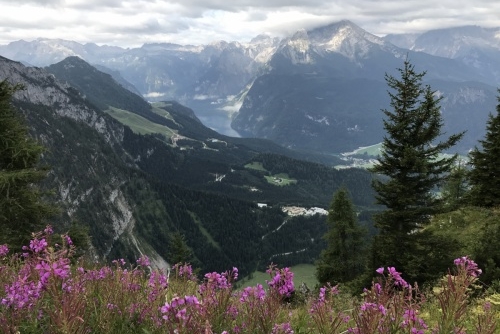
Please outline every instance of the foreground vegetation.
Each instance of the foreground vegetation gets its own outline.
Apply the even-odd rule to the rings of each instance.
[[[356,298],[342,292],[342,287],[327,285],[312,293],[295,290],[294,275],[289,268],[280,269],[271,265],[267,271],[270,276],[266,288],[259,284],[238,290],[233,289],[233,285],[238,279],[238,271],[236,267],[224,273],[207,273],[199,281],[188,264],[178,264],[167,272],[151,270],[148,258],[143,255],[134,266],[127,266],[124,260],[115,260],[111,266],[84,265],[73,259],[75,248],[69,235],[56,236],[49,225],[45,230],[34,235],[28,246],[23,246],[23,252],[10,255],[7,245],[0,246],[0,284],[5,288],[0,293],[0,331],[4,333],[271,333],[496,333],[500,310],[495,301],[499,300],[498,295],[478,295],[480,268],[467,257],[457,258],[449,272],[435,288],[423,291],[405,281],[394,267],[376,269],[378,277]]]

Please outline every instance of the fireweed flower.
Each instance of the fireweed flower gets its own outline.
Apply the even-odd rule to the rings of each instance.
[[[3,257],[7,255],[9,251],[9,249],[7,245],[5,244],[1,245],[0,246],[0,257]]]
[[[145,255],[142,255],[138,260],[137,258],[137,264],[141,266],[146,267],[150,266],[150,262],[149,258]]]
[[[157,271],[153,271],[150,275],[148,282],[148,287],[153,288],[157,287],[161,289],[165,289],[169,286],[168,285],[167,277],[163,274]]]
[[[17,280],[10,285],[5,285],[5,291],[6,295],[0,302],[0,304],[17,309],[21,309],[26,308],[30,309],[34,304],[36,300],[40,298],[42,289],[42,286],[40,282],[36,283],[28,280],[28,275],[18,276]]]
[[[424,321],[418,315],[417,311],[413,309],[406,309],[404,312],[403,317],[402,328],[409,328],[411,325],[411,333],[422,334],[424,333],[424,329],[427,329],[428,327]]]
[[[72,245],[73,243],[71,239],[68,235],[64,235],[64,239],[67,245]]]
[[[290,324],[291,323],[284,323],[280,324],[275,324],[272,330],[271,334],[294,334],[294,332]]]
[[[55,276],[61,278],[61,279],[68,278],[69,276],[70,270],[69,259],[65,258],[61,258],[57,260],[57,262],[52,263],[52,269],[54,273]]]
[[[404,288],[407,288],[409,285],[401,276],[399,272],[398,273],[394,267],[387,267],[389,274],[394,280],[394,285],[396,286],[400,286]]]
[[[198,310],[200,303],[196,296],[186,296],[184,297],[174,297],[171,301],[164,304],[160,309],[161,313],[163,314],[162,318],[167,321],[176,319],[181,322],[185,322],[187,319],[186,312],[187,314],[187,307],[193,307]]]
[[[322,287],[321,289],[320,287],[318,302],[325,302],[325,299],[326,287]]]
[[[247,302],[251,297],[261,301],[264,300],[266,293],[262,285],[260,284],[255,285],[257,286],[253,286],[247,287],[241,292],[239,300],[243,303]]]
[[[270,281],[265,280],[269,287],[276,290],[282,296],[286,297],[290,297],[295,290],[293,280],[294,274],[289,268],[285,268],[278,270],[272,267],[265,271],[272,276],[274,275],[273,279]]]
[[[48,244],[45,239],[45,238],[40,239],[42,240],[38,240],[37,238],[30,240],[30,245],[29,247],[33,252],[38,253],[42,252],[48,245]]]
[[[126,263],[124,259],[122,258],[123,259],[113,260],[112,263],[118,266],[125,266],[125,262]]]
[[[227,277],[227,273],[220,274],[216,272],[211,272],[213,273],[209,273],[205,274],[206,284],[203,284],[200,288],[200,292],[203,292],[202,293],[206,290],[207,286],[212,286],[218,289],[227,289],[231,287],[231,285],[228,280]]]
[[[51,271],[51,269],[50,265],[46,262],[45,261],[41,261],[41,262],[37,264],[35,268],[39,273],[39,279],[43,286],[44,285],[45,286],[47,284],[50,277]]]
[[[238,273],[239,273],[237,268],[235,267],[233,267],[232,273],[232,277],[233,281],[236,281],[238,278]]]
[[[47,225],[45,229],[44,228],[44,233],[47,235],[52,235],[53,233],[53,229],[51,225]]]
[[[193,271],[191,265],[178,263],[173,266],[173,270],[177,273],[177,276],[185,279],[195,281],[196,277],[193,273]]]
[[[468,256],[463,256],[465,257],[461,257],[454,260],[454,264],[458,267],[462,267],[466,270],[468,275],[474,277],[475,277],[479,276],[482,272],[482,271],[474,261],[468,258]]]

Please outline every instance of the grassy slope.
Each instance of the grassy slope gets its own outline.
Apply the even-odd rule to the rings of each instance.
[[[148,134],[159,133],[164,135],[168,138],[175,134],[175,131],[165,126],[155,123],[129,111],[112,107],[110,107],[106,112],[121,123],[131,128],[133,132],[140,134]]]

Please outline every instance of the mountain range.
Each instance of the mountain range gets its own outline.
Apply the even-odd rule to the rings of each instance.
[[[172,238],[177,232],[184,236],[186,245],[193,253],[192,261],[204,271],[221,271],[236,265],[244,275],[269,264],[270,258],[275,263],[288,264],[313,262],[323,246],[321,236],[326,228],[322,215],[289,217],[282,210],[283,206],[327,207],[334,191],[343,185],[349,189],[365,223],[369,224],[368,211],[375,209],[370,174],[362,169],[337,170],[327,166],[339,163],[337,158],[287,149],[267,140],[226,137],[204,126],[192,110],[173,101],[150,104],[121,85],[109,74],[100,71],[78,57],[68,57],[60,62],[45,68],[31,67],[0,57],[0,80],[23,84],[24,89],[16,93],[13,103],[27,121],[32,135],[47,148],[42,161],[52,168],[43,186],[53,191],[52,199],[61,209],[61,214],[51,222],[61,232],[75,224],[86,227],[91,237],[90,248],[95,260],[109,260],[123,257],[132,261],[142,254],[147,254],[156,267],[166,267],[170,263],[173,250]]]
[[[426,71],[425,81],[443,98],[441,102],[445,130],[448,134],[467,131],[456,150],[463,153],[474,147],[484,134],[487,115],[494,111],[496,103],[496,87],[500,86],[500,28],[489,29],[473,26],[435,30],[419,34],[390,35],[383,37],[375,36],[349,21],[342,21],[307,31],[300,30],[290,36],[281,39],[263,35],[258,36],[248,43],[218,41],[200,46],[159,43],[128,49],[105,45],[85,44],[61,40],[38,39],[30,42],[18,41],[0,47],[0,54],[8,58],[37,66],[51,65],[71,56],[78,56],[110,75],[123,86],[150,101],[175,100],[193,109],[198,117],[212,128],[224,131],[222,123],[231,122],[231,126],[240,136],[266,138],[289,148],[333,154],[378,143],[383,137],[381,109],[388,108],[387,89],[384,80],[385,74],[396,75],[407,56],[419,71]]]

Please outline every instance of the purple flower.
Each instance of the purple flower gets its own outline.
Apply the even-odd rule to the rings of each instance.
[[[194,296],[185,296],[184,299],[186,304],[193,305],[200,305],[200,304],[196,296],[192,295]]]
[[[277,269],[272,267],[266,271],[274,278],[270,281],[266,281],[266,282],[270,288],[276,290],[282,296],[286,297],[290,297],[293,292],[295,291],[293,279],[294,275],[289,268]]]
[[[459,258],[458,258],[454,260],[454,264],[458,267],[460,267],[464,268],[467,272],[467,274],[473,277],[475,277],[479,276],[482,272],[482,271],[474,261],[470,259],[466,256],[463,257]]]
[[[49,225],[48,224],[44,230],[44,233],[47,235],[51,235],[53,234],[53,230],[52,226]]]
[[[33,252],[38,253],[42,252],[48,245],[48,244],[45,239],[46,238],[43,238],[40,240],[36,239],[31,240],[30,243],[30,248]]]
[[[375,271],[379,274],[383,274],[384,272],[384,268],[382,267],[379,268]]]
[[[113,259],[112,263],[117,265],[118,266],[124,266],[126,262],[125,261],[123,258],[122,259],[114,260]]]
[[[194,281],[196,280],[196,276],[193,273],[193,271],[191,265],[178,263],[173,266],[173,268],[176,272],[179,278],[180,277],[185,278],[185,279]]]
[[[246,287],[241,293],[240,298],[240,302],[244,303],[253,298],[261,301],[264,300],[266,293],[261,284],[258,284],[254,287]]]
[[[142,255],[137,261],[137,264],[141,266],[146,267],[150,266],[150,262],[148,257],[146,255]]]
[[[21,309],[25,308],[30,309],[34,306],[35,301],[40,298],[42,289],[42,285],[40,283],[36,283],[32,281],[28,281],[28,276],[18,276],[16,281],[10,285],[5,285],[5,298],[1,299],[0,304],[17,309]]]
[[[215,272],[211,272],[213,273],[208,273],[204,276],[206,280],[204,284],[200,286],[200,292],[202,293],[206,291],[209,287],[212,287],[218,289],[228,289],[232,286],[231,285],[227,277],[231,274],[228,272],[226,272],[222,274]]]
[[[196,296],[186,296],[184,297],[174,297],[170,303],[166,303],[159,309],[163,314],[162,319],[169,321],[173,320],[179,322],[185,322],[188,318],[187,313],[188,309],[192,309],[193,308],[197,309],[201,306]],[[180,310],[177,308],[181,308]]]
[[[9,251],[9,249],[7,245],[5,243],[4,245],[0,245],[0,257],[3,257],[7,255]]]
[[[71,239],[68,235],[64,235],[64,238],[67,245],[72,245],[73,243]]]
[[[394,285],[396,286],[400,286],[404,288],[406,288],[409,286],[407,282],[402,278],[399,272],[398,273],[394,267],[388,267],[387,269],[389,273],[389,274],[394,280]]]
[[[51,272],[51,268],[49,264],[44,261],[41,261],[41,262],[37,264],[35,268],[39,273],[40,279],[40,283],[41,281],[42,285],[46,285],[49,279]]]
[[[319,289],[319,295],[318,302],[325,302],[326,287],[323,287]]]
[[[67,258],[61,258],[57,260],[59,261],[53,263],[52,266],[53,271],[55,276],[60,278],[63,279],[69,277],[70,270],[69,261]]]
[[[284,323],[280,324],[275,324],[272,330],[271,334],[293,334],[294,332],[290,324],[291,323]]]

